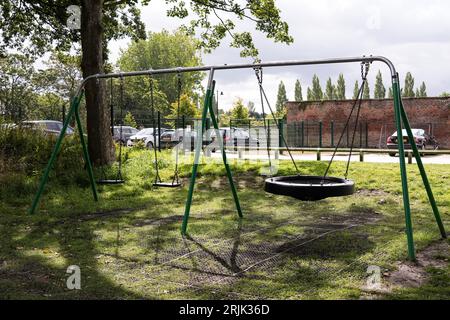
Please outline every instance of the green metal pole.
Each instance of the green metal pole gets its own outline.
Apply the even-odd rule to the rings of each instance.
[[[405,159],[404,146],[403,139],[399,138],[398,141],[398,146],[400,165],[400,169],[402,185],[403,202],[404,206],[406,230],[408,250],[408,256],[410,260],[416,260],[415,253],[413,235],[413,231],[411,219],[411,214],[408,187]],[[392,82],[394,101],[394,106],[395,120],[398,136],[401,137],[402,135],[401,113],[400,98],[400,91],[399,80],[398,75],[395,77],[393,77]]]
[[[80,103],[82,94],[81,93],[78,97],[74,97],[73,100],[62,129],[58,138],[56,142],[50,158],[40,182],[39,188],[35,196],[28,214],[34,214],[38,205],[44,189],[47,182],[50,171],[51,170],[56,159],[56,157],[60,149],[62,141],[64,137],[67,130],[68,125],[74,114],[77,108],[77,105]]]
[[[200,154],[202,147],[202,142],[204,129],[206,125],[206,121],[208,109],[208,104],[212,101],[213,87],[213,81],[212,83],[213,75],[214,70],[210,70],[208,90],[206,92],[203,109],[202,111],[201,126],[200,130],[197,130],[197,136],[195,141],[196,143],[194,160],[189,187],[182,224],[181,231],[182,235],[186,234],[190,210],[192,203],[194,187],[199,164]]]
[[[227,175],[233,196],[238,214],[241,219],[243,217],[241,208],[235,185],[232,177],[232,173],[227,160],[226,153],[224,146],[223,139],[222,135],[220,133],[218,124],[214,114],[214,109],[212,104],[212,100],[211,98],[211,103],[209,103],[209,109],[214,128],[215,128],[216,132],[216,137],[218,137],[219,144],[222,151],[222,156]],[[214,81],[213,83],[213,89],[214,87]]]
[[[94,176],[93,171],[92,164],[89,155],[83,132],[81,121],[79,114],[79,104],[76,105],[75,113],[75,117],[78,129],[84,157],[86,165],[87,165],[88,173],[92,190],[94,199],[96,201],[98,201],[98,195]]]
[[[430,184],[424,167],[421,158],[420,153],[415,142],[407,115],[404,109],[402,100],[400,103],[401,115],[404,127],[405,127],[416,161],[418,167],[431,205],[435,219],[438,225],[442,238],[447,238],[446,232],[442,221],[440,215],[433,193]]]

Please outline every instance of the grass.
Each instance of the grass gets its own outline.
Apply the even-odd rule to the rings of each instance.
[[[238,220],[222,164],[206,162],[200,166],[187,238],[180,237],[180,226],[186,198],[191,166],[188,158],[179,167],[184,186],[180,189],[156,189],[151,186],[154,173],[152,155],[147,151],[127,149],[124,156],[124,186],[99,186],[100,202],[93,201],[86,172],[66,165],[52,173],[37,214],[27,215],[41,173],[39,169],[26,175],[20,172],[1,173],[2,191],[0,206],[0,298],[39,299],[122,299],[126,298],[167,299],[231,299],[360,299],[367,276],[367,266],[376,265],[387,271],[395,270],[397,261],[406,259],[406,244],[398,164],[352,163],[349,176],[357,182],[358,194],[343,198],[331,198],[316,202],[301,202],[294,199],[268,194],[263,191],[263,179],[259,174],[262,164],[241,162],[231,164],[245,218]],[[417,168],[411,164],[408,169],[416,246],[419,251],[440,238]],[[448,268],[428,268],[429,282],[418,288],[399,288],[376,297],[402,299],[431,298],[450,299],[449,282],[450,272]],[[427,165],[427,170],[445,225],[450,229],[448,180],[450,165]],[[66,288],[67,267],[74,264],[81,267],[83,289],[71,291]],[[304,174],[322,174],[327,164],[323,162],[297,162]],[[164,151],[160,165],[162,180],[170,180],[173,168],[170,154]],[[290,162],[280,162],[279,174],[294,174]],[[332,168],[331,175],[342,176],[345,164],[336,162]],[[107,174],[113,176],[117,167],[107,168]],[[448,259],[448,253],[443,252],[441,258]]]

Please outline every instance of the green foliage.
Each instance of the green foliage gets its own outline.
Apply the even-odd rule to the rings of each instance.
[[[47,134],[42,131],[30,129],[18,126],[13,128],[0,128],[0,174],[7,172],[14,172],[23,179],[23,175],[40,175],[44,168],[54,147],[56,136]],[[76,180],[81,171],[84,175],[83,171],[84,165],[81,146],[78,135],[67,135],[64,140],[53,171],[52,175],[57,177],[59,181],[65,182],[70,178]]]
[[[293,42],[293,38],[289,35],[287,23],[281,20],[280,14],[280,10],[276,8],[274,0],[255,1],[251,0],[241,1],[232,0],[222,1],[203,0],[201,1],[191,1],[191,9],[197,16],[195,20],[191,20],[189,24],[182,28],[191,35],[196,35],[200,34],[200,45],[207,53],[218,47],[220,43],[228,34],[232,39],[230,46],[237,48],[241,48],[241,56],[246,57],[250,56],[256,59],[259,53],[253,42],[252,34],[246,31],[242,32],[235,32],[235,23],[229,18],[221,17],[219,13],[232,13],[240,19],[249,19],[255,22],[255,29],[264,33],[268,38],[278,42],[289,44]],[[174,4],[167,14],[174,17],[185,18],[190,14],[184,1],[169,1]],[[215,24],[211,21],[217,21]]]
[[[315,100],[313,94],[313,93],[310,87],[308,87],[307,90],[307,99],[308,101],[312,101]]]
[[[197,66],[202,64],[200,53],[198,49],[198,41],[180,31],[172,33],[164,30],[162,32],[156,33],[149,32],[147,40],[142,40],[131,43],[127,49],[123,51],[118,61],[119,68],[123,71],[143,70],[154,69]],[[160,75],[153,78],[154,88],[154,96],[157,104],[156,109],[160,111],[164,114],[168,114],[170,111],[169,105],[177,100],[178,92],[178,75]],[[135,109],[147,109],[150,103],[149,90],[149,79],[144,77],[134,77],[127,80],[127,88],[126,92],[128,103]],[[200,99],[198,92],[201,88],[200,83],[205,74],[198,72],[180,74],[181,89],[183,93],[195,98],[196,101]]]
[[[450,92],[444,92],[440,94],[439,97],[450,97]]]
[[[297,79],[295,83],[294,101],[299,102],[303,101],[302,90],[301,84],[299,80]]]
[[[285,104],[288,100],[287,98],[286,89],[284,84],[283,81],[280,81],[278,88],[276,104],[276,113],[279,115],[283,115],[285,112]]]
[[[388,98],[393,99],[393,91],[392,87],[389,87],[388,94]]]
[[[130,126],[134,128],[137,128],[138,126],[134,117],[132,113],[128,111],[125,116],[123,121],[125,126]]]
[[[315,74],[313,75],[312,84],[311,94],[310,98],[312,98],[307,100],[311,100],[318,101],[323,100],[323,93],[318,76]]]
[[[411,98],[415,97],[414,86],[414,78],[413,78],[411,73],[409,72],[408,71],[405,78],[405,82],[402,93],[402,96],[407,98]]]
[[[326,85],[325,96],[325,100],[335,100],[335,94],[336,88],[332,83],[331,77],[327,79]]]
[[[240,119],[244,120],[249,118],[249,113],[248,109],[244,106],[242,98],[238,98],[238,99],[234,101],[233,106],[230,112],[231,114],[231,118],[234,119]]]
[[[358,80],[356,80],[355,83],[353,91],[353,95],[352,97],[353,99],[357,99],[358,97],[360,86]]]
[[[370,88],[367,80],[364,85],[363,92],[363,99],[370,99]]]
[[[248,0],[243,3],[233,0],[229,0],[221,2],[206,0],[198,1],[194,0],[190,1],[190,10],[187,9],[187,1],[169,0],[171,6],[166,13],[170,17],[187,18],[191,11],[195,17],[182,28],[191,35],[199,35],[201,39],[199,46],[208,52],[218,47],[221,41],[228,35],[233,36],[231,46],[242,49],[241,55],[257,57],[258,51],[255,46],[250,32],[234,32],[235,24],[229,17],[231,12],[237,19],[248,19],[255,22],[255,29],[261,32],[274,41],[288,44],[294,42],[288,31],[288,24],[281,19],[280,12],[273,0],[256,1]],[[12,0],[4,3],[0,8],[0,28],[3,40],[0,51],[9,46],[16,48],[24,48],[24,43],[31,44],[29,50],[42,53],[50,48],[56,47],[67,50],[75,43],[79,42],[81,37],[79,30],[72,30],[68,28],[66,22],[69,16],[66,10],[69,5],[78,4],[82,6],[83,2],[75,2],[66,0],[55,2],[44,2]],[[148,0],[113,1],[105,0],[102,5],[105,45],[110,40],[116,40],[128,36],[135,40],[145,38],[145,27],[140,17],[139,5],[147,5],[152,2]],[[217,21],[216,25],[211,21]],[[221,16],[223,13],[227,18]]]
[[[200,112],[196,106],[186,93],[180,96],[180,105],[179,116],[178,113],[178,103],[177,101],[171,104],[171,112],[169,116],[169,117],[173,119],[178,119],[176,118],[184,116],[187,118],[196,118],[200,116],[199,112]]]
[[[345,100],[346,98],[346,88],[345,81],[344,77],[342,73],[340,73],[338,78],[337,83],[335,95],[335,98],[338,100]]]
[[[427,97],[426,87],[425,82],[422,82],[422,83],[419,90],[418,95],[415,96],[420,97],[422,98]]]
[[[34,60],[27,55],[13,54],[8,54],[0,58],[0,73],[3,75],[0,78],[0,104],[6,117],[13,121],[18,122],[25,119],[47,119],[60,120],[62,117],[62,110],[64,105],[68,110],[70,99],[74,92],[81,78],[81,73],[79,69],[79,57],[53,52],[49,59],[44,62],[47,68],[43,70],[35,70],[33,66]]]
[[[72,47],[74,43],[79,43],[81,39],[80,30],[72,30],[68,28],[67,23],[69,16],[67,9],[70,5],[83,5],[82,1],[72,1],[68,0],[52,1],[12,0],[3,3],[0,7],[0,29],[2,33],[2,41],[0,47],[0,52],[5,52],[7,47],[13,48],[37,54],[42,54],[56,48],[67,53]],[[119,1],[104,0],[103,5],[103,22],[105,45],[111,40],[115,40],[129,36],[134,40],[145,37],[145,27],[140,19],[139,0]],[[142,4],[148,4],[149,0],[143,0]]]
[[[374,92],[374,98],[377,99],[384,99],[386,95],[386,90],[384,84],[383,85],[382,75],[380,71],[378,71],[376,78],[376,80]]]
[[[8,54],[0,57],[0,112],[5,117],[13,121],[20,121],[26,118],[27,113],[34,108],[35,95],[31,85],[35,72],[33,65],[34,61],[29,55],[16,54]]]

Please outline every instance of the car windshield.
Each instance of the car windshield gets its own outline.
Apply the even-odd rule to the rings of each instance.
[[[143,129],[137,132],[136,135],[148,135],[152,134],[153,130],[152,128],[147,128]]]
[[[414,136],[423,136],[424,134],[424,130],[422,129],[411,129],[412,132]],[[402,132],[402,136],[407,136],[407,132],[406,129],[403,129]],[[393,136],[397,136],[397,130],[393,135]]]

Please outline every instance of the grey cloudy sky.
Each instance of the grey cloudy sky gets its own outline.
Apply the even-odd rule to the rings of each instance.
[[[349,0],[276,0],[277,5],[281,10],[283,19],[289,24],[291,34],[295,41],[290,45],[275,44],[258,32],[254,31],[254,39],[263,61],[324,58],[369,55],[382,55],[392,59],[402,78],[408,70],[412,72],[417,86],[425,80],[429,96],[438,95],[444,91],[450,91],[450,1],[440,0],[377,0],[373,1]],[[344,73],[347,86],[347,96],[351,97],[355,80],[360,78],[359,64],[346,64],[344,65],[303,67],[273,68],[265,70],[264,82],[266,91],[275,103],[278,84],[281,79],[285,83],[289,99],[293,99],[295,79],[301,79],[304,98],[314,72],[319,75],[323,89],[329,76],[335,81],[340,72]],[[224,93],[219,100],[221,108],[228,109],[237,97],[242,97],[245,103],[253,100],[258,107],[259,95],[254,73],[249,71],[221,71],[216,74],[217,88]],[[165,17],[167,7],[164,0],[153,0],[149,6],[142,8],[142,18],[146,25],[148,31],[175,30],[183,23],[178,19]],[[225,64],[251,62],[251,60],[240,58],[238,49],[229,48],[229,38],[220,47],[210,54],[203,56],[204,64]],[[383,64],[373,63],[368,81],[373,84],[376,73],[380,68],[387,88],[389,76],[387,68]],[[123,40],[109,44],[113,59],[117,59],[121,48],[126,48],[130,40]],[[253,23],[249,21],[237,22],[239,30],[254,30]]]

